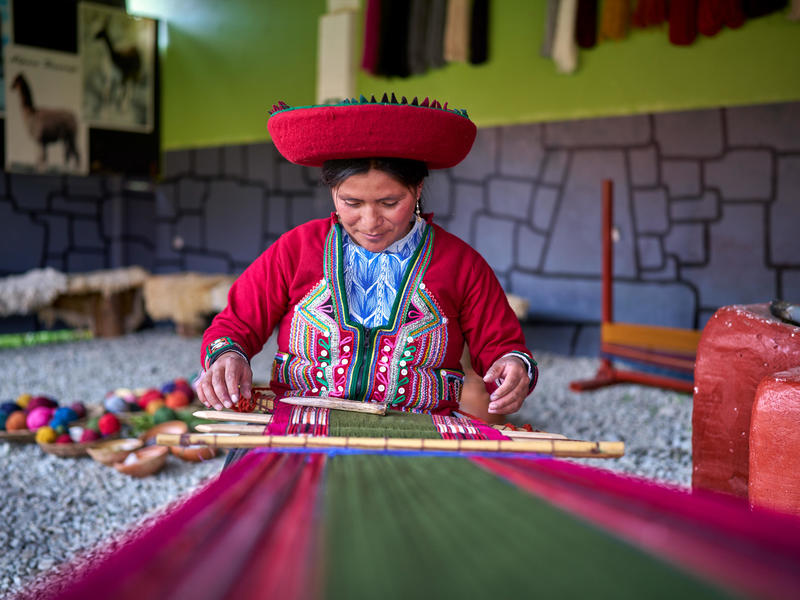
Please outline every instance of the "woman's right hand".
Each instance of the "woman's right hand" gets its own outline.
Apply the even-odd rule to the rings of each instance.
[[[235,352],[225,352],[210,367],[201,374],[196,385],[196,393],[201,403],[210,408],[218,410],[229,409],[238,403],[240,396],[247,399],[251,398],[252,388],[252,371],[247,361],[239,354]]]

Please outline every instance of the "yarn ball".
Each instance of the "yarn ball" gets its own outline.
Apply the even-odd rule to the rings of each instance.
[[[57,408],[53,416],[53,419],[60,421],[66,424],[70,423],[78,419],[78,414],[71,408],[67,406],[63,407]]]
[[[81,437],[79,441],[82,443],[91,442],[100,439],[99,433],[89,428],[85,428],[82,433]]]
[[[83,436],[84,428],[79,426],[68,427],[68,432],[70,437],[73,442],[80,442]]]
[[[53,418],[54,410],[51,408],[40,406],[30,411],[27,416],[26,421],[27,428],[30,430],[35,430],[47,424]]]
[[[126,412],[128,409],[128,404],[122,396],[115,394],[106,397],[104,401],[104,406],[107,411],[114,413]]]
[[[194,399],[195,394],[194,390],[186,379],[179,378],[175,380],[175,390],[184,392],[186,394],[190,401]]]
[[[30,411],[40,406],[44,406],[50,408],[58,408],[58,403],[54,400],[48,397],[44,396],[35,396],[30,399],[26,408],[29,412]]]
[[[153,415],[153,423],[156,425],[169,421],[177,419],[177,415],[174,410],[166,406],[163,406],[156,411]]]
[[[16,398],[16,404],[20,406],[23,409],[27,409],[30,401],[33,397],[29,394],[22,394]]]
[[[190,402],[189,398],[185,392],[176,389],[167,395],[165,401],[166,406],[173,409],[181,408],[187,406]]]
[[[165,396],[172,392],[176,389],[176,385],[175,382],[169,382],[162,385],[160,392]]]
[[[22,410],[23,407],[19,406],[16,402],[11,401],[7,401],[0,404],[0,411],[7,416],[14,412],[19,411],[17,410]]]
[[[27,417],[25,411],[21,410],[18,410],[8,415],[6,421],[6,431],[19,431],[27,429],[26,421]]]
[[[68,433],[63,433],[59,435],[55,438],[55,443],[60,444],[67,444],[72,443],[72,441]]]
[[[60,423],[54,423],[52,420],[51,423],[47,426],[49,426],[54,429],[57,435],[60,435],[68,432],[66,424]]]
[[[85,418],[87,413],[85,404],[79,401],[75,401],[68,406],[76,413],[78,419]]]
[[[136,398],[135,393],[131,390],[127,388],[117,388],[113,393],[117,396],[121,397],[127,402],[134,402]]]
[[[5,431],[5,427],[7,416],[7,414],[3,412],[0,412],[0,431]]]
[[[41,426],[36,432],[35,439],[37,443],[53,443],[57,439],[57,435],[55,431],[51,427],[47,426]]]
[[[141,408],[146,409],[148,404],[152,401],[157,400],[162,400],[163,397],[160,391],[156,389],[148,389],[138,398],[137,402]]]
[[[116,416],[112,413],[106,413],[99,418],[98,422],[98,426],[101,434],[105,436],[117,433],[120,429],[120,423]]]
[[[99,434],[100,430],[99,429],[99,417],[91,417],[86,424],[86,428],[89,429],[93,430],[94,432]]]
[[[145,409],[146,412],[151,415],[154,415],[157,411],[166,406],[164,401],[159,399],[160,400],[153,400],[148,403]]]

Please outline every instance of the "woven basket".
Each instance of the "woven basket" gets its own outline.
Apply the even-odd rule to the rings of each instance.
[[[45,452],[64,458],[72,458],[88,456],[87,450],[100,444],[110,439],[114,439],[120,437],[117,433],[95,441],[83,443],[38,443],[39,447]]]
[[[36,432],[28,429],[12,431],[4,431],[0,432],[0,442],[29,443],[35,442],[35,438]]]

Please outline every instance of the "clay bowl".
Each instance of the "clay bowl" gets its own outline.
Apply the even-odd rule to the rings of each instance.
[[[199,462],[210,459],[215,457],[217,453],[217,448],[215,447],[203,445],[194,445],[185,447],[179,446],[169,447],[172,454],[184,460],[192,462]]]
[[[166,463],[168,452],[168,448],[164,446],[154,445],[138,449],[128,456],[136,456],[137,461],[132,463],[126,464],[119,462],[115,463],[114,467],[120,472],[135,477],[145,477],[156,473],[162,469]]]
[[[143,446],[143,442],[135,438],[123,438],[100,442],[92,447],[87,449],[87,453],[96,461],[106,465],[110,465],[124,461],[129,454]]]

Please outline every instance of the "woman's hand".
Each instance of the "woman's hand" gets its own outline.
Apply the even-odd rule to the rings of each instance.
[[[196,386],[196,392],[201,403],[208,407],[218,410],[229,409],[238,403],[240,395],[248,400],[251,396],[252,384],[252,371],[248,363],[242,356],[235,352],[225,352],[200,376]]]
[[[499,386],[491,395],[488,412],[494,414],[510,414],[519,410],[528,394],[529,384],[528,369],[521,359],[510,356],[505,356],[494,362],[483,378],[484,382],[497,381]]]

